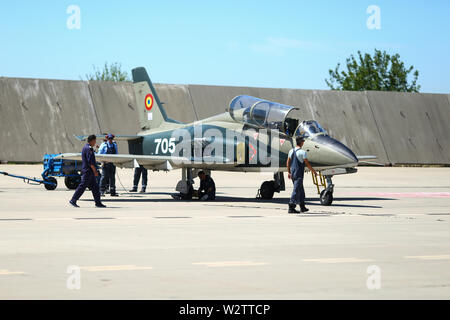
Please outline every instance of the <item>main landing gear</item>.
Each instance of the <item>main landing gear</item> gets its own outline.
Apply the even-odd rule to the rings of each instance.
[[[191,168],[182,168],[182,179],[177,183],[176,187],[176,191],[178,191],[181,198],[181,199],[186,200],[191,200],[193,195],[194,190],[193,185],[194,184],[193,177],[193,169]]]
[[[179,193],[179,198],[183,199],[184,200],[191,200],[194,194],[194,186],[193,188],[194,181],[194,177],[196,177],[198,173],[201,169],[186,168],[182,168],[182,179],[177,183],[176,187],[176,191],[180,192]],[[210,170],[208,170],[204,169],[204,170],[207,175],[211,175],[211,174]]]
[[[263,182],[259,190],[258,191],[257,198],[266,199],[264,200],[269,200],[273,198],[275,192],[285,191],[285,184],[283,172],[279,172],[274,174],[274,180],[266,181]]]

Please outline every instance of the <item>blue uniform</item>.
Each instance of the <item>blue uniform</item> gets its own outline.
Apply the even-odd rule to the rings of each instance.
[[[102,176],[100,182],[100,189],[103,194],[106,190],[106,186],[109,185],[111,195],[115,195],[116,193],[115,178],[116,168],[113,163],[104,163],[102,169]],[[102,143],[99,149],[99,154],[117,154],[118,152],[117,143],[107,141]]]
[[[305,166],[304,160],[308,158],[305,151],[297,147],[289,152],[288,156],[291,160],[291,178],[293,181],[294,186],[289,203],[290,204],[299,204],[303,205],[305,200],[305,193],[303,183],[303,181]]]
[[[117,144],[113,141],[111,144],[109,141],[105,141],[107,142],[104,142],[100,145],[98,153],[101,154],[117,154],[118,152]]]
[[[198,195],[199,199],[201,199],[206,195],[208,196],[206,200],[214,200],[215,198],[216,190],[214,180],[208,175],[206,175],[206,178],[200,182],[200,187],[198,191]]]
[[[99,187],[94,173],[92,170],[91,165],[96,165],[95,153],[92,147],[87,143],[82,150],[82,174],[81,181],[74,194],[71,201],[74,203],[81,197],[87,187],[91,189],[95,202],[97,205],[101,204],[100,197]]]
[[[147,186],[148,178],[148,172],[146,168],[144,166],[140,165],[139,167],[135,168],[134,174],[133,185],[133,190],[137,190],[141,174],[142,174],[142,190],[145,192]]]

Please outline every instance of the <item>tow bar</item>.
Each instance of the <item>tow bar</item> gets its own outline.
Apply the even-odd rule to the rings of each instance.
[[[53,190],[56,188],[57,184],[55,179],[51,177],[50,177],[46,179],[40,179],[22,176],[11,174],[7,172],[0,171],[0,174],[2,174],[9,177],[21,179],[26,183],[34,185],[37,185],[44,184],[45,188],[49,190]]]

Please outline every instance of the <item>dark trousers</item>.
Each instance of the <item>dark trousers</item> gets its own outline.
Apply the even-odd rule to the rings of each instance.
[[[303,205],[305,201],[305,193],[303,183],[303,178],[299,179],[293,180],[294,187],[293,190],[289,203],[290,204],[299,204]]]
[[[96,177],[95,176],[92,172],[82,173],[81,181],[74,194],[72,198],[72,202],[76,202],[82,195],[86,189],[88,186],[91,190],[96,204],[100,204],[101,203],[100,198],[100,193],[99,188]]]
[[[116,166],[112,163],[104,163],[102,169],[102,176],[100,182],[100,188],[101,192],[105,192],[107,184],[109,184],[111,194],[114,194],[116,190],[115,181]]]
[[[215,200],[215,192],[208,192],[200,191],[198,194],[198,198],[201,199],[204,195],[208,195],[208,199],[206,200]]]
[[[138,166],[140,167],[135,168],[134,174],[133,185],[134,189],[137,189],[138,187],[139,182],[141,174],[142,174],[142,188],[146,188],[148,180],[148,171],[142,166]]]

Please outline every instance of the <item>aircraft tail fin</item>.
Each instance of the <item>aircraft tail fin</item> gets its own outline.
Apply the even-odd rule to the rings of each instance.
[[[160,126],[165,122],[178,122],[169,118],[168,118],[155,89],[144,67],[139,67],[132,70],[133,84],[139,116],[140,126],[142,130],[146,130],[156,128]]]

